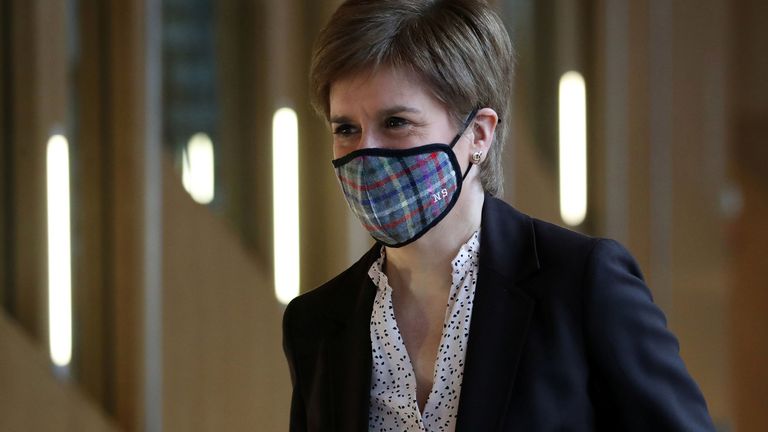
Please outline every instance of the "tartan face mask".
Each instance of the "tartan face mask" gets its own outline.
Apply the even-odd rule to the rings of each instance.
[[[460,193],[463,180],[470,171],[471,162],[463,176],[453,148],[473,119],[478,110],[474,110],[450,144],[429,144],[407,149],[368,148],[354,151],[332,162],[335,168],[344,195],[351,209],[374,239],[390,247],[401,247],[418,239],[443,219],[455,205]]]

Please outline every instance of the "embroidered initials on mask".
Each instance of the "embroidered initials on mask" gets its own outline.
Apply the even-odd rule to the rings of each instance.
[[[448,189],[444,188],[436,194],[432,194],[433,199],[433,203],[436,204],[441,200],[444,198],[448,197]]]

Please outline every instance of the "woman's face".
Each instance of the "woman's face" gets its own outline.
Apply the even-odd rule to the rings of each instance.
[[[362,73],[333,82],[330,91],[330,116],[331,128],[334,135],[333,142],[334,157],[338,158],[358,149],[375,148],[404,149],[432,143],[450,143],[458,132],[457,128],[446,108],[430,93],[428,89],[415,74],[398,69],[384,68],[372,73]],[[457,144],[455,149],[458,153],[461,146]]]

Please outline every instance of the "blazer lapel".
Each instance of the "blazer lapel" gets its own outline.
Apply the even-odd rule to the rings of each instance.
[[[534,300],[516,285],[539,269],[531,219],[498,200],[487,195],[483,209],[480,249],[480,266],[472,313],[462,388],[457,417],[457,431],[490,431],[499,429],[507,412],[509,399],[514,383],[518,362],[523,350],[528,327],[534,306]]]
[[[345,320],[339,332],[325,340],[325,359],[328,370],[327,379],[328,393],[332,416],[331,431],[359,431],[367,429],[370,384],[372,365],[370,334],[370,320],[376,289],[367,274],[372,259],[363,259],[359,274],[356,280],[348,282],[354,286],[360,286],[351,311],[347,310]],[[380,245],[376,245],[372,250],[378,252]],[[369,252],[374,258],[378,256]]]

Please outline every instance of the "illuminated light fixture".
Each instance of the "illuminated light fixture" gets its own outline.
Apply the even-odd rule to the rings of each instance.
[[[54,135],[49,138],[47,145],[47,215],[48,237],[48,295],[50,356],[54,364],[61,367],[69,366],[72,355],[72,306],[71,283],[71,248],[69,147],[67,139],[61,135]]]
[[[559,85],[559,175],[560,197],[560,211],[563,221],[570,226],[580,225],[585,220],[587,209],[587,136],[586,91],[584,78],[579,72],[569,71],[561,77]]]
[[[289,108],[281,108],[275,112],[273,119],[273,139],[272,143],[273,177],[274,264],[275,291],[277,299],[282,303],[286,304],[299,294],[299,270],[300,266],[299,247],[299,219],[298,124],[296,112]]]
[[[183,154],[182,182],[184,187],[194,200],[201,204],[209,204],[214,199],[214,151],[213,144],[210,137],[204,133],[196,133],[191,137]]]

